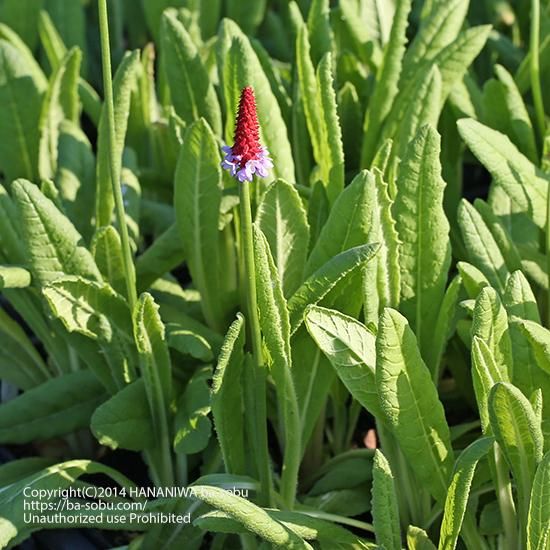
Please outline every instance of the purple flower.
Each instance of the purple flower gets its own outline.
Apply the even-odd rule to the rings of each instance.
[[[233,147],[223,146],[222,149],[225,154],[224,158],[221,164],[222,168],[228,170],[232,176],[239,180],[239,182],[252,181],[254,175],[264,178],[268,176],[268,170],[274,167],[266,147],[262,147],[256,158],[247,161],[243,166],[241,162],[243,155],[233,155]]]

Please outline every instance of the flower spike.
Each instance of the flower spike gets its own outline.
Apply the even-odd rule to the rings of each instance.
[[[234,137],[234,143],[232,147],[226,146],[222,147],[225,157],[221,164],[222,168],[229,170],[232,176],[237,178],[240,182],[251,181],[256,173],[260,177],[267,177],[268,170],[274,166],[266,148],[261,146],[259,138],[259,126],[254,93],[252,87],[248,86],[242,89],[239,105]]]

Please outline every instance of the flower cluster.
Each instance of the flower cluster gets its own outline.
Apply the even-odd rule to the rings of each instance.
[[[253,89],[246,86],[242,91],[239,105],[234,138],[234,143],[232,147],[226,146],[222,147],[225,157],[221,164],[222,168],[229,170],[232,176],[237,178],[240,182],[251,181],[256,173],[260,177],[267,177],[269,169],[274,166],[266,148],[261,146],[259,138],[259,126]]]

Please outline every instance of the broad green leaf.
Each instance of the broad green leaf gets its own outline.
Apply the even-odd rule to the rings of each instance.
[[[243,525],[249,531],[257,535],[264,540],[274,545],[291,549],[311,549],[311,546],[292,531],[270,517],[266,511],[246,499],[231,494],[226,490],[211,486],[193,485],[193,493],[195,497],[216,509],[226,513],[232,518]]]
[[[507,314],[498,295],[495,290],[490,287],[486,287],[481,290],[476,300],[473,315],[473,320],[471,332],[473,337],[476,336],[485,342],[491,351],[499,369],[503,373],[507,373],[507,378],[511,380],[513,371],[513,365],[512,346],[509,331]]]
[[[312,306],[306,311],[305,321],[308,331],[319,347],[331,363],[339,377],[348,390],[358,402],[377,418],[382,418],[376,389],[375,372],[376,357],[375,344],[375,336],[360,322],[337,311],[316,306]]]
[[[38,164],[39,175],[42,180],[53,179],[57,169],[58,146],[61,121],[66,119],[72,122],[77,123],[79,115],[78,82],[82,54],[77,48],[70,50],[56,68],[52,75],[44,99],[39,124],[40,139],[39,143]]]
[[[179,228],[177,224],[173,223],[168,229],[156,238],[152,245],[143,252],[136,260],[136,273],[138,281],[138,289],[145,292],[153,283],[164,275],[183,263],[184,257],[183,246]]]
[[[1,443],[21,444],[55,437],[71,433],[75,430],[88,426],[90,418],[94,410],[104,399],[105,395],[103,387],[90,371],[84,370],[73,373],[62,375],[25,392],[7,403],[0,405],[0,439]]]
[[[36,47],[36,28],[38,16],[43,0],[4,0],[0,6],[0,20],[11,27],[25,42],[30,49]]]
[[[393,206],[393,212],[400,241],[402,242],[399,264],[401,275],[401,310],[408,319],[416,334],[422,355],[426,356],[428,351],[433,345],[433,331],[444,296],[451,253],[449,238],[449,225],[443,209],[443,198],[445,183],[441,178],[440,151],[440,138],[436,130],[429,126],[423,126],[407,149],[407,153],[402,161],[397,182],[397,192]]]
[[[209,80],[207,71],[203,64],[199,53],[184,25],[179,21],[173,12],[168,11],[162,16],[161,30],[163,65],[170,91],[171,98],[177,114],[187,123],[191,123],[202,117],[206,119],[216,135],[220,135],[222,131],[222,124],[220,106],[213,86]]]
[[[194,284],[201,294],[202,299],[201,304],[205,318],[211,327],[216,328],[223,326],[224,316],[222,298],[220,294],[220,271],[218,219],[221,201],[222,187],[218,148],[214,135],[204,119],[200,119],[191,126],[186,134],[176,169],[174,203],[177,224],[181,241]]]
[[[403,57],[405,53],[405,45],[407,40],[406,33],[408,22],[408,18],[411,8],[412,0],[397,0],[395,13],[389,40],[384,50],[382,64],[377,74],[375,89],[369,101],[364,122],[364,135],[362,151],[361,167],[369,167],[373,159],[383,124],[391,109],[398,92],[398,84],[401,72]]]
[[[522,213],[527,213],[538,227],[544,228],[546,220],[546,195],[549,182],[542,172],[517,150],[508,137],[485,126],[471,119],[463,119],[458,122],[459,132],[470,149],[491,174],[496,184],[503,187],[506,192]],[[512,230],[512,237],[516,240],[516,232]],[[519,242],[523,242],[519,234]]]
[[[227,13],[228,17],[237,22],[242,30],[248,34],[255,34],[257,28],[261,23],[264,17],[266,10],[266,0],[260,0],[256,1],[251,4],[243,2],[239,0],[227,0]]]
[[[102,279],[89,251],[81,245],[81,237],[72,224],[55,206],[52,202],[41,193],[37,186],[25,180],[18,180],[12,184],[13,197],[22,221],[22,238],[27,250],[29,266],[35,284],[42,286],[60,277],[67,275],[79,275],[96,281]]]
[[[464,198],[460,203],[458,211],[458,222],[464,243],[471,263],[480,269],[487,278],[492,286],[500,292],[503,292],[505,287],[507,278],[509,274],[503,255],[494,238],[479,212],[468,202]]]
[[[221,74],[227,115],[225,131],[225,138],[228,143],[232,142],[234,127],[234,114],[236,110],[240,93],[244,86],[249,85],[253,87],[255,95],[260,126],[261,142],[266,146],[273,160],[274,166],[272,173],[274,179],[279,177],[289,182],[295,182],[294,165],[286,125],[283,119],[280,107],[272,90],[258,58],[246,36],[232,20],[224,19],[220,27],[218,46],[218,58],[225,71]]]
[[[33,66],[28,63],[26,56],[13,45],[4,39],[0,37],[0,105],[2,106],[0,120],[0,167],[8,183],[19,177],[24,177],[35,181],[38,176],[38,134],[37,129],[41,112],[42,90],[39,82],[35,79]]]
[[[94,259],[103,277],[118,294],[125,295],[126,291],[126,281],[123,260],[123,255],[120,237],[116,229],[112,226],[105,226],[97,230],[94,236],[91,247]]]
[[[381,315],[376,343],[376,386],[381,408],[399,442],[400,447],[420,482],[424,484],[437,501],[444,503],[453,460],[449,429],[445,418],[444,411],[428,369],[422,360],[415,337],[405,318],[396,311],[388,308]]]
[[[491,388],[498,382],[505,382],[509,381],[507,372],[495,362],[494,356],[491,350],[484,340],[474,335],[472,342],[472,377],[474,390],[478,406],[482,429],[483,433],[488,433],[489,425],[488,399]]]
[[[4,487],[16,482],[35,473],[40,470],[52,465],[56,461],[50,458],[40,457],[30,457],[12,460],[0,466],[0,485]]]
[[[31,274],[25,269],[20,267],[0,265],[0,290],[8,288],[25,288],[31,285]]]
[[[243,352],[244,340],[244,317],[239,314],[227,332],[219,357],[212,384],[211,406],[215,427],[225,466],[227,472],[234,474],[241,474],[246,472],[246,463],[244,437],[244,425],[241,394],[242,388],[241,376],[243,367],[244,356]]]
[[[283,478],[283,486],[290,487],[288,483],[284,484],[285,478],[290,479],[294,491],[297,481],[299,462],[298,457],[301,453],[301,434],[300,417],[295,389],[292,377],[292,360],[290,344],[290,323],[286,301],[283,295],[279,277],[265,237],[259,228],[255,224],[254,229],[254,251],[259,320],[266,347],[271,358],[271,371],[275,382],[279,404],[281,408],[285,428],[284,459],[282,472]],[[282,497],[288,501],[295,496],[286,494]]]
[[[190,454],[202,452],[207,446],[211,436],[211,423],[208,417],[210,410],[210,389],[208,381],[212,376],[212,371],[210,367],[204,367],[193,374],[178,402],[174,422],[175,430],[174,447],[175,453]]]
[[[92,415],[90,428],[100,444],[107,446],[113,449],[121,448],[130,450],[139,451],[153,447],[155,443],[155,435],[153,429],[150,410],[148,405],[144,379],[140,378],[126,386],[98,407]]]
[[[306,308],[310,305],[319,303],[335,286],[341,280],[368,262],[373,260],[379,249],[378,245],[367,244],[348,249],[336,255],[311,275],[290,298],[288,306],[291,328],[291,335],[295,333],[303,321]]]
[[[471,486],[478,462],[492,449],[494,440],[491,436],[477,440],[469,445],[458,457],[454,467],[445,503],[443,518],[440,533],[439,550],[454,550],[460,534],[469,498]]]
[[[384,307],[397,307],[400,299],[400,276],[401,244],[397,231],[395,218],[392,212],[393,201],[390,197],[389,187],[384,180],[380,170],[373,168],[374,179],[370,230],[366,241],[380,244],[379,250],[372,262],[367,263],[363,271],[364,311],[365,320],[376,324],[380,313]]]
[[[172,378],[170,357],[165,338],[165,328],[158,311],[159,307],[150,294],[144,293],[140,297],[134,311],[134,337],[140,357],[140,370],[145,382],[145,389],[151,413],[152,422],[157,443],[161,445],[167,445],[169,436],[169,426],[168,422],[169,408],[172,398]]]
[[[110,225],[114,206],[114,200],[112,188],[110,164],[110,154],[113,158],[115,163],[115,173],[119,174],[121,170],[123,152],[130,109],[131,92],[137,83],[138,72],[140,68],[139,51],[135,51],[126,53],[115,74],[113,82],[115,129],[115,136],[114,151],[109,151],[109,142],[107,112],[104,104],[99,122],[97,143],[96,202],[96,227]]]
[[[466,262],[457,262],[457,268],[462,279],[463,284],[467,294],[470,299],[476,299],[482,288],[490,285],[490,284],[485,275],[476,267]]]
[[[519,505],[518,512],[521,524],[525,525],[527,519],[531,489],[537,466],[543,458],[543,437],[540,425],[529,401],[514,385],[507,383],[497,383],[491,390],[489,397],[489,411],[490,423],[496,439],[513,474],[517,487]]]
[[[395,490],[394,478],[389,464],[381,451],[376,450],[374,455],[373,474],[372,497],[372,508],[373,522],[376,535],[376,541],[379,546],[389,550],[401,550],[401,542],[399,516],[397,498]]]
[[[86,52],[86,30],[85,7],[81,4],[77,2],[67,2],[64,0],[45,0],[45,7],[52,21],[59,33],[64,43],[70,48],[76,46],[83,52]]]
[[[527,550],[544,550],[547,546],[550,540],[550,453],[547,452],[539,464],[534,478],[530,500],[529,513],[527,521]]]
[[[189,330],[179,328],[178,324],[169,324],[166,326],[167,332],[167,340],[168,346],[184,355],[188,355],[203,362],[210,362],[214,359],[212,348],[205,338]]]
[[[7,314],[4,309],[0,309],[0,378],[9,383],[13,384],[20,389],[25,390],[38,386],[48,380],[51,376],[41,357],[20,325]]]
[[[309,229],[305,212],[300,197],[294,187],[282,180],[276,180],[265,193],[258,207],[256,222],[268,241],[273,258],[282,283],[284,295],[288,297],[294,293],[303,281],[304,271],[308,251]]]

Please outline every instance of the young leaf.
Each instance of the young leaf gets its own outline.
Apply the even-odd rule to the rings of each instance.
[[[452,474],[451,481],[445,503],[444,512],[440,533],[439,550],[453,550],[456,546],[466,511],[471,487],[476,468],[479,461],[492,449],[494,440],[491,436],[477,440],[468,446],[458,457]]]
[[[400,259],[401,283],[401,310],[413,326],[423,357],[433,344],[433,331],[444,295],[450,261],[451,249],[449,239],[449,225],[443,209],[443,197],[445,184],[441,177],[440,150],[440,138],[436,130],[429,126],[423,126],[409,146],[401,165],[396,187],[397,191],[393,211],[399,238],[402,243]]]
[[[431,541],[427,534],[423,529],[410,525],[407,530],[407,544],[409,550],[435,550],[435,545]]]
[[[276,180],[265,193],[258,207],[256,222],[268,241],[275,264],[281,280],[285,297],[291,296],[302,283],[308,248],[309,236],[309,228],[300,197],[294,187],[282,180]]]
[[[176,169],[174,203],[176,218],[181,240],[193,281],[202,296],[201,304],[206,321],[214,328],[221,328],[224,319],[222,298],[219,294],[220,283],[218,219],[222,192],[221,174],[218,148],[214,135],[204,119],[200,119],[191,126],[186,134]]]
[[[449,430],[445,417],[443,407],[438,397],[436,388],[431,379],[431,375],[421,358],[415,337],[405,318],[395,310],[386,308],[380,317],[379,330],[376,341],[376,386],[382,410],[398,440],[405,457],[410,461],[411,467],[419,479],[439,502],[443,503],[446,497],[448,483],[453,460]]]
[[[66,374],[48,381],[28,391],[8,402],[0,405],[0,442],[4,443],[19,444],[28,443],[38,440],[47,439],[71,433],[75,430],[88,426],[91,415],[97,406],[105,399],[104,388],[90,371],[84,370]],[[86,388],[85,394],[81,389]]]
[[[15,266],[4,266],[0,265],[0,290],[12,288],[25,288],[31,285],[31,274],[23,268]]]
[[[382,547],[388,550],[401,550],[401,545],[400,528],[398,506],[393,475],[389,464],[381,451],[376,450],[374,455],[373,470],[372,501],[372,512],[377,544]]]
[[[94,259],[102,275],[114,290],[121,295],[126,294],[125,271],[124,273],[123,254],[121,244],[120,237],[116,229],[112,226],[105,226],[97,230],[94,236],[91,247]]]
[[[363,325],[358,321],[337,311],[316,306],[312,306],[306,312],[305,321],[308,331],[319,347],[331,363],[339,377],[348,390],[358,402],[377,418],[382,418],[376,391],[375,372],[376,357],[375,346],[375,336]]]
[[[222,131],[221,111],[214,88],[210,82],[207,71],[202,62],[199,53],[190,36],[184,26],[172,11],[167,11],[162,15],[161,30],[163,65],[170,91],[172,102],[178,115],[187,123],[192,123],[201,117],[205,118],[216,135],[220,135]]]
[[[212,384],[211,406],[217,435],[225,465],[226,471],[233,474],[242,474],[246,472],[246,465],[241,390],[241,376],[244,358],[243,350],[244,342],[244,318],[239,314],[227,332],[219,357]]]

